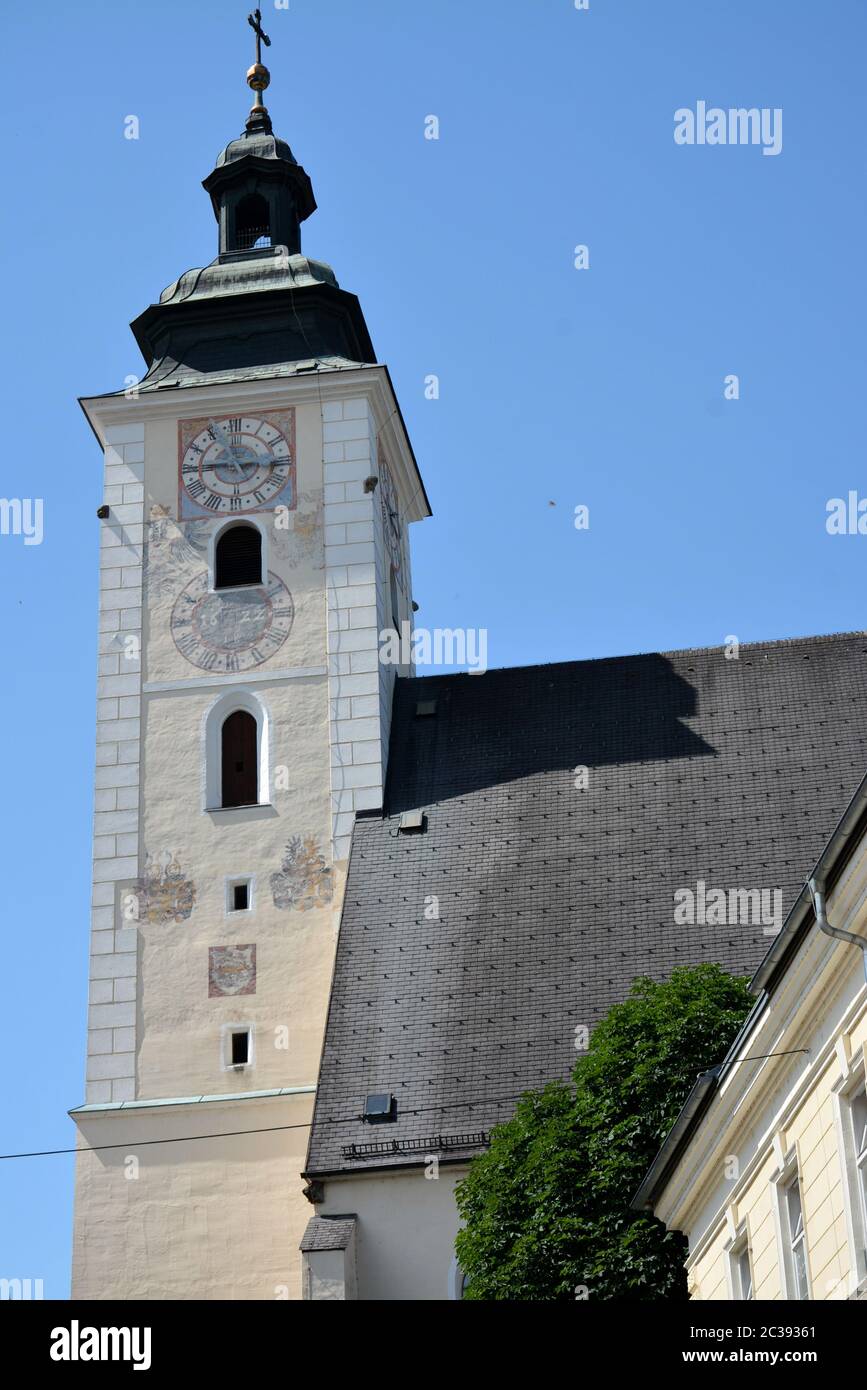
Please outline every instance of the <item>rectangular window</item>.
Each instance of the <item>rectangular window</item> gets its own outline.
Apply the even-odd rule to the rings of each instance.
[[[753,1284],[749,1248],[745,1243],[742,1248],[733,1256],[734,1262],[734,1283],[736,1296],[739,1300],[748,1301],[753,1298]]]
[[[856,1183],[861,1209],[862,1231],[867,1233],[867,1089],[862,1089],[852,1097],[850,1112],[852,1130]]]
[[[252,877],[228,876],[225,881],[225,908],[228,916],[238,913],[247,913],[252,912],[254,903],[254,885]]]
[[[245,1030],[241,1032],[233,1032],[231,1036],[231,1064],[235,1066],[246,1065],[249,1059],[249,1033]]]
[[[786,1238],[790,1260],[790,1268],[792,1285],[791,1294],[799,1300],[808,1300],[810,1296],[809,1287],[805,1233],[799,1178],[796,1172],[795,1178],[786,1186],[783,1195],[783,1203],[786,1226]]]
[[[748,1233],[745,1221],[739,1229],[731,1245],[727,1247],[729,1265],[731,1298],[736,1301],[747,1301],[753,1299],[753,1284]]]

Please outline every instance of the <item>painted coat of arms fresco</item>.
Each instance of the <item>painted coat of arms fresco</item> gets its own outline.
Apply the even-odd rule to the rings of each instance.
[[[133,891],[138,901],[139,920],[159,924],[188,920],[195,904],[196,888],[193,881],[185,877],[176,855],[165,852],[161,857],[162,864],[148,853],[143,874],[134,884]]]
[[[277,908],[305,911],[330,904],[333,896],[333,872],[326,862],[315,837],[311,835],[303,837],[299,835],[292,838],[286,848],[280,870],[271,875],[270,882],[274,903]]]
[[[208,997],[218,997],[256,994],[256,944],[238,946],[221,946],[209,948],[208,975]]]
[[[309,565],[315,569],[324,569],[324,491],[320,488],[304,492],[299,497],[299,507],[297,511],[280,516],[276,513],[271,543],[273,555],[283,559],[291,569]],[[281,523],[290,519],[292,523],[291,528]]]

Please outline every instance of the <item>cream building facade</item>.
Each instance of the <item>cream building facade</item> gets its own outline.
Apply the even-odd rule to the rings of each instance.
[[[822,1300],[867,1298],[867,897],[867,783],[865,779],[752,983],[758,1000],[722,1066],[701,1076],[635,1199],[634,1206],[652,1209],[668,1228],[682,1231],[690,1241],[687,1268],[691,1298],[702,1300]]]
[[[412,619],[407,525],[430,513],[387,369],[376,363],[357,301],[340,289],[329,268],[300,255],[299,223],[315,208],[309,181],[257,102],[241,138],[226,148],[206,183],[220,227],[220,253],[212,265],[182,277],[133,326],[149,367],[140,386],[81,401],[104,455],[104,504],[101,510],[98,708],[88,1049],[85,1102],[71,1112],[79,1128],[73,1288],[74,1298],[295,1298],[301,1295],[299,1242],[310,1212],[301,1179],[317,1074],[353,819],[382,805],[395,667],[379,660],[380,633]]]

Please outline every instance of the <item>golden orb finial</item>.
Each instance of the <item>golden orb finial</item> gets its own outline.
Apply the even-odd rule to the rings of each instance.
[[[262,64],[257,62],[248,69],[246,77],[247,83],[250,88],[257,92],[264,91],[270,85],[270,71]]]

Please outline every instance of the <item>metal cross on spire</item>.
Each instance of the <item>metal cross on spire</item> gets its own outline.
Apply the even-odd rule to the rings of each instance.
[[[255,130],[271,132],[270,117],[262,99],[262,93],[270,83],[270,73],[261,61],[261,45],[270,46],[271,40],[261,26],[261,11],[257,9],[246,17],[256,36],[256,60],[247,73],[247,83],[254,92],[254,101],[246,124],[249,133]]]
[[[247,20],[248,24],[253,28],[256,35],[256,64],[261,66],[261,43],[264,42],[266,46],[270,46],[271,42],[269,37],[262,28],[261,23],[261,11],[257,8],[253,14],[248,15]]]

